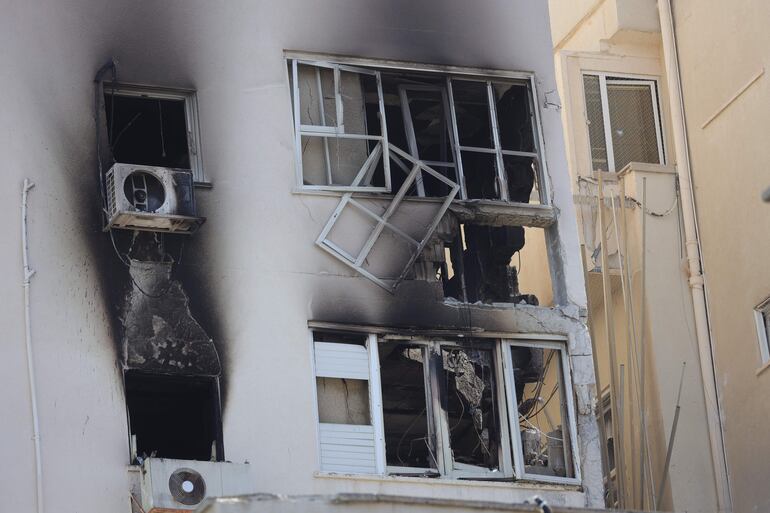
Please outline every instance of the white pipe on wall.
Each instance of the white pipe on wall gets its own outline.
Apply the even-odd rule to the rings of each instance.
[[[719,512],[732,513],[732,508],[720,410],[716,385],[716,377],[712,349],[712,343],[701,263],[701,256],[697,224],[686,130],[686,122],[683,103],[671,0],[659,0],[658,4],[667,83],[669,90],[677,175],[680,185],[686,253],[689,273],[689,284],[692,296],[700,367],[702,376],[712,459],[716,481],[715,485]]]
[[[30,281],[35,272],[29,265],[29,256],[27,234],[27,216],[28,194],[35,184],[25,178],[22,191],[22,204],[21,227],[23,267],[23,279],[25,322],[25,341],[27,356],[27,361],[33,429],[33,436],[35,455],[36,483],[36,509],[38,513],[42,513],[43,506],[42,474],[40,436],[34,368],[31,333],[30,286]]]

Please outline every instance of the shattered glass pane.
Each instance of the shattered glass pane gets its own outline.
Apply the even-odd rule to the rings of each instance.
[[[461,145],[493,149],[494,145],[492,134],[488,95],[486,83],[479,81],[452,80],[452,86],[459,141]]]
[[[447,418],[450,437],[450,445],[455,465],[464,464],[493,470],[498,469],[499,444],[500,436],[493,367],[493,358],[492,349],[474,349],[451,346],[441,346],[443,384],[446,394],[442,401]]]
[[[511,352],[519,418],[519,426],[526,473],[563,477],[574,477],[567,405],[567,399],[563,384],[560,351],[552,349],[521,347],[511,347]]]
[[[428,407],[424,374],[425,348],[414,344],[392,343],[379,343],[378,348],[379,352],[386,453],[387,466],[406,467],[415,467],[425,469],[437,469],[434,440],[431,426],[428,419]]]
[[[496,106],[501,148],[507,150],[530,152],[535,152],[535,143],[532,114],[527,84],[493,83],[496,100]]]

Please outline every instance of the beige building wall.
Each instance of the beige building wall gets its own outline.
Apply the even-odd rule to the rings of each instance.
[[[770,414],[770,373],[764,372],[752,310],[770,295],[770,269],[767,264],[770,251],[770,208],[761,202],[761,192],[770,185],[770,172],[767,165],[770,154],[766,128],[770,122],[770,82],[765,70],[770,62],[770,34],[767,29],[770,18],[770,4],[764,1],[739,0],[726,3],[713,0],[677,0],[673,5],[696,203],[702,246],[719,394],[721,398],[729,476],[735,512],[769,511],[770,493],[765,480],[770,463],[770,441],[764,435]]]
[[[559,93],[582,242],[586,245],[589,309],[598,362],[600,384],[606,391],[610,383],[610,363],[600,259],[596,175],[592,168],[582,73],[590,72],[656,81],[664,155],[663,165],[633,164],[624,171],[625,202],[613,174],[606,174],[604,207],[615,341],[617,352],[616,369],[618,380],[622,364],[625,379],[622,406],[625,474],[625,507],[651,508],[660,486],[680,382],[683,375],[680,417],[668,477],[658,503],[663,510],[712,512],[718,508],[704,396],[693,317],[693,307],[685,269],[680,207],[676,191],[674,147],[658,11],[655,0],[616,0],[573,2],[550,0],[550,7]],[[649,451],[644,492],[641,488],[642,429],[640,395],[645,395],[644,408]],[[645,215],[640,207],[645,182],[648,196]],[[643,352],[645,356],[643,376],[638,355]],[[625,211],[626,223],[621,222],[621,203]],[[642,226],[647,240],[643,247]],[[643,271],[642,254],[646,257]]]

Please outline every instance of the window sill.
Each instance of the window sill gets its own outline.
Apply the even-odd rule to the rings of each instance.
[[[366,481],[380,483],[404,483],[428,485],[471,487],[498,488],[510,489],[511,488],[541,490],[569,490],[581,492],[583,488],[579,485],[569,484],[557,484],[531,480],[505,480],[493,480],[439,477],[433,478],[387,475],[350,474],[321,471],[316,471],[313,477],[321,479],[340,479],[358,481]]]
[[[448,208],[457,216],[460,221],[497,226],[522,226],[542,228],[547,228],[556,222],[556,209],[550,205],[509,202],[500,200],[482,199],[475,199],[459,200],[455,199]],[[295,188],[292,194],[319,196],[341,197],[346,193],[335,191],[324,191]],[[368,193],[356,192],[356,198],[363,199],[393,200],[394,195],[381,193]],[[441,203],[444,198],[436,197],[423,197],[407,196],[405,200],[428,203]]]
[[[756,370],[756,376],[758,377],[763,374],[764,374],[767,369],[770,368],[770,360],[766,362]]]

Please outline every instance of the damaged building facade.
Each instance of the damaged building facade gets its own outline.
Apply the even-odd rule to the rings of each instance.
[[[2,403],[13,423],[3,425],[3,443],[16,465],[0,479],[10,510],[142,511],[229,507],[213,497],[257,494],[365,497],[454,511],[482,503],[508,507],[540,498],[552,506],[600,508],[604,499],[592,347],[585,323],[586,298],[555,80],[547,6],[532,2],[279,2],[110,2],[69,0],[31,4],[12,1],[3,18],[3,87],[12,99],[2,120],[9,184],[1,194],[22,215],[6,225],[4,290],[10,291],[0,322],[6,329]],[[263,495],[230,503],[239,511],[267,511]],[[320,510],[336,510],[340,498]]]

